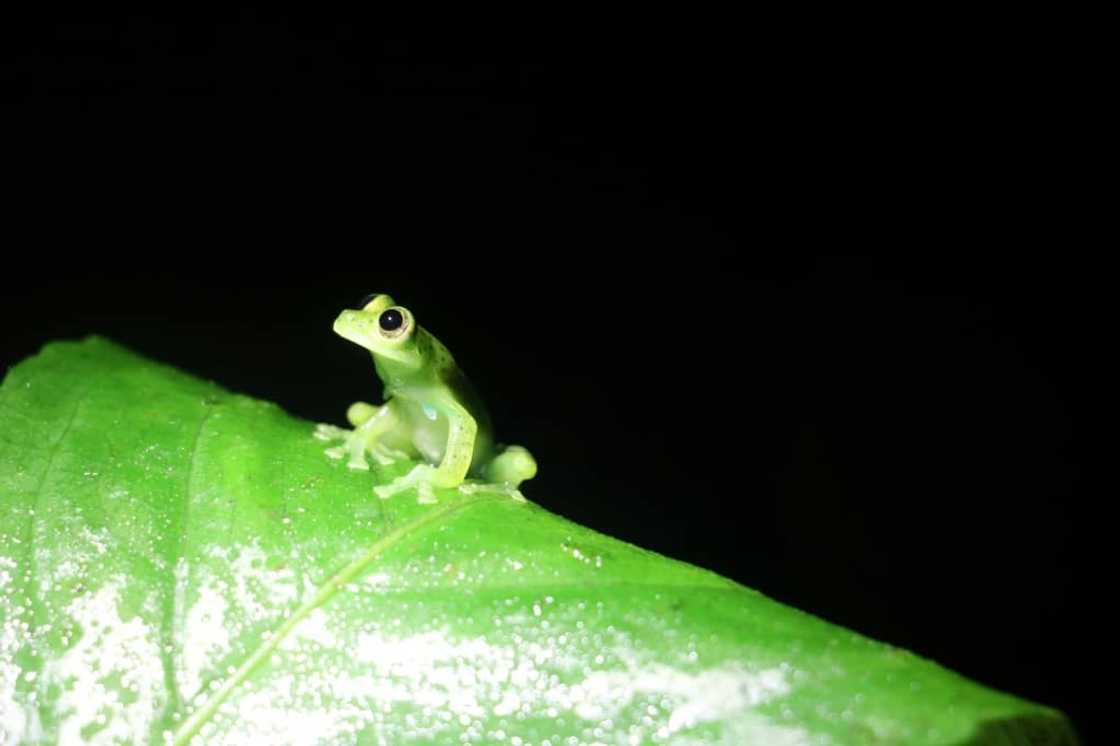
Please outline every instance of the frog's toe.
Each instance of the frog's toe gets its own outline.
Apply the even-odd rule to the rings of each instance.
[[[387,499],[414,486],[414,483],[408,479],[408,475],[404,475],[393,480],[386,484],[374,486],[374,493],[382,499]]]
[[[527,500],[521,492],[515,487],[507,483],[497,483],[473,481],[469,482],[465,481],[457,487],[458,491],[466,495],[470,496],[482,493],[494,493],[506,496],[518,502],[527,502]]]
[[[435,502],[434,492],[432,492],[431,477],[435,470],[430,466],[425,464],[418,464],[407,473],[398,477],[388,484],[375,486],[374,491],[381,499],[386,499],[400,492],[416,487],[418,491],[418,501],[423,502]]]
[[[374,492],[380,499],[388,499],[401,492],[404,492],[418,485],[404,477],[400,477],[387,484],[374,486]]]
[[[348,468],[352,470],[360,470],[367,471],[369,470],[369,466],[361,452],[351,452],[350,458],[347,463]]]
[[[318,423],[313,433],[313,437],[320,440],[329,442],[335,440],[345,439],[350,431],[336,426],[325,423]]]
[[[376,462],[382,466],[387,466],[392,464],[396,461],[392,457],[385,453],[381,448],[375,447],[370,452]]]
[[[432,485],[426,482],[422,482],[417,485],[417,504],[434,504],[438,502],[438,500],[434,492]]]
[[[371,449],[371,453],[376,461],[383,466],[387,466],[397,462],[408,458],[408,454],[379,443]]]
[[[329,458],[336,460],[342,459],[347,453],[345,446],[338,446],[326,449],[324,452]]]

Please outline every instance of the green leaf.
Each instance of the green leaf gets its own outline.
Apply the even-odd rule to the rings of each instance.
[[[500,494],[443,492],[437,505],[418,505],[411,492],[383,501],[373,496],[372,485],[408,468],[358,473],[327,457],[310,424],[277,408],[144,359],[103,339],[54,343],[8,372],[0,397],[0,743],[149,743],[591,744],[1074,744],[1062,714],[982,687],[928,661],[801,613],[709,572],[644,551]]]

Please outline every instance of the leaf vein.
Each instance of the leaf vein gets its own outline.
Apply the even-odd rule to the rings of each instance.
[[[339,570],[324,583],[311,599],[305,602],[275,629],[272,633],[237,669],[215,693],[180,724],[171,740],[172,746],[181,746],[189,741],[243,682],[261,665],[300,622],[361,573],[382,554],[418,531],[449,516],[460,509],[485,502],[507,498],[483,495],[443,505],[411,520],[386,534],[375,542],[361,555]]]
[[[39,571],[37,558],[38,550],[35,539],[37,533],[36,527],[44,518],[45,514],[43,496],[43,490],[52,471],[62,444],[73,427],[81,407],[88,398],[92,387],[88,385],[77,395],[75,403],[60,434],[51,445],[46,463],[35,490],[34,515],[29,517],[25,537],[28,548],[28,556],[32,564],[33,571],[30,577],[28,592],[35,610],[34,616],[36,620],[40,617],[41,606],[39,602],[37,590]]]
[[[168,700],[164,713],[171,713],[178,709],[181,696],[175,676],[176,664],[172,656],[181,654],[180,646],[175,645],[175,641],[184,627],[185,610],[182,602],[185,590],[180,584],[189,584],[188,580],[181,578],[178,572],[173,572],[174,581],[169,604],[165,602],[160,634],[163,641],[160,651],[175,650],[174,654],[163,652],[164,682]],[[187,525],[190,517],[193,484],[199,448],[205,426],[215,409],[208,407],[200,420],[191,442],[186,479],[184,485],[184,498],[175,532],[175,544],[169,558],[173,569],[182,556]]]

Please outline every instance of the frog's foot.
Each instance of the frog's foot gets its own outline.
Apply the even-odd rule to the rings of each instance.
[[[357,440],[355,431],[337,427],[326,423],[318,423],[312,437],[327,442],[342,440],[342,444],[325,449],[324,454],[333,460],[339,460],[349,455],[348,467],[352,469],[365,470],[369,468],[364,458],[360,444]]]
[[[413,488],[417,489],[419,503],[428,504],[437,502],[431,482],[437,469],[427,464],[418,464],[407,473],[395,479],[388,484],[375,486],[374,491],[376,495],[382,499],[387,499],[399,493]]]
[[[461,493],[468,495],[473,495],[485,492],[490,493],[495,493],[504,495],[518,502],[527,502],[527,500],[517,487],[509,483],[502,483],[480,482],[471,481],[462,483],[458,489]]]
[[[401,460],[405,460],[409,458],[409,454],[382,444],[378,443],[371,447],[370,452],[379,465],[387,466]]]
[[[425,481],[417,485],[417,504],[436,504],[438,500],[431,485]]]

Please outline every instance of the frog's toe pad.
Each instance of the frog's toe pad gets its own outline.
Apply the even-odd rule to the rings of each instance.
[[[325,423],[318,423],[312,435],[317,439],[327,442],[335,440],[339,440],[346,439],[350,431],[336,426]]]
[[[398,477],[388,484],[375,486],[374,491],[381,499],[386,499],[398,493],[415,487],[418,492],[418,501],[422,503],[436,502],[431,482],[431,477],[435,471],[431,466],[424,464],[419,464],[407,473]]]
[[[398,494],[416,486],[415,482],[408,479],[408,475],[397,478],[387,484],[377,485],[373,489],[375,494],[382,499],[388,499]]]
[[[423,483],[404,483],[399,479],[388,484],[375,486],[373,490],[376,495],[383,500],[389,499],[399,493],[407,491],[414,488],[417,490],[417,502],[423,504],[438,502],[430,485]]]
[[[488,492],[504,495],[517,502],[528,502],[522,493],[515,487],[507,483],[471,482],[465,482],[458,487],[459,492],[467,495],[471,495]]]
[[[438,503],[438,500],[431,485],[425,482],[422,482],[417,485],[417,504],[434,504]]]

